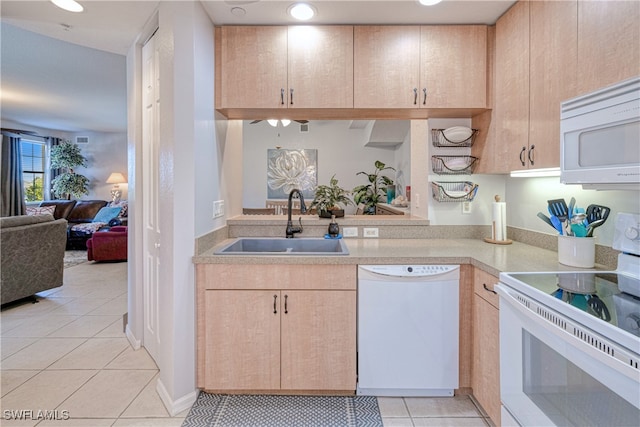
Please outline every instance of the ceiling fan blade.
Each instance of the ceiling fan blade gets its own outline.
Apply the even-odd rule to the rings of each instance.
[[[251,124],[255,124],[260,122],[263,120],[253,120],[253,121],[249,123]]]
[[[296,121],[297,123],[304,124],[305,124],[309,122],[308,120],[293,120]]]

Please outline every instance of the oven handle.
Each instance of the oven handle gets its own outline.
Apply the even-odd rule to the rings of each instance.
[[[586,343],[564,330],[537,315],[515,299],[505,285],[499,284],[494,287],[501,299],[500,303],[501,309],[503,303],[507,303],[513,308],[533,322],[544,328],[548,332],[553,334],[569,345],[589,355],[599,362],[603,363],[628,378],[637,381],[639,371],[615,358],[608,355]],[[560,317],[567,321],[566,317],[554,312],[556,316]],[[605,339],[600,338],[603,342]]]

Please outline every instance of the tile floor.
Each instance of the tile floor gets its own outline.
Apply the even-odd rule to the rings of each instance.
[[[0,426],[139,427],[176,427],[181,426],[187,411],[170,418],[155,390],[158,368],[144,349],[134,351],[122,331],[122,316],[127,310],[126,263],[97,263],[89,262],[65,269],[64,286],[40,294],[39,302],[35,304],[29,302],[4,308],[0,313],[1,379]],[[379,398],[378,402],[385,426],[441,426],[489,426],[489,422],[468,396],[459,396],[452,398]],[[57,411],[58,418],[70,418],[63,420],[29,419],[9,419],[11,410],[32,410],[35,419],[39,410]]]
[[[127,310],[127,263],[97,263],[89,262],[65,269],[63,286],[40,294],[39,302],[35,304],[29,302],[4,308],[0,313],[1,381],[0,426],[6,426],[133,427],[180,427],[188,410],[175,417],[169,416],[155,390],[158,368],[143,348],[134,352],[123,332],[123,315]],[[37,410],[57,411],[58,418],[70,418],[65,420],[27,419],[11,419],[11,410],[33,411],[31,418],[38,418]]]
[[[469,396],[456,396],[452,398],[447,397],[437,398],[407,397],[378,397],[378,403],[383,422],[385,427],[406,427],[410,426],[417,427],[452,427],[456,426],[467,427],[486,427],[492,425],[487,417]]]

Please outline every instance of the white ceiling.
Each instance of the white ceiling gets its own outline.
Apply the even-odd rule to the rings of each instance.
[[[65,12],[46,0],[3,0],[0,5],[0,14],[2,22],[1,54],[2,90],[1,94],[2,118],[30,126],[73,132],[85,131],[124,132],[126,128],[125,55],[157,8],[159,1],[115,1],[79,0],[86,10],[81,13]],[[467,1],[445,0],[437,6],[427,7],[419,5],[416,0],[358,0],[342,1],[317,0],[309,2],[319,11],[309,24],[493,24],[515,1],[493,1],[475,0]],[[216,0],[201,2],[214,24],[275,25],[296,23],[285,12],[294,1],[262,0]],[[244,16],[237,16],[231,13],[232,7],[240,7],[246,12]]]

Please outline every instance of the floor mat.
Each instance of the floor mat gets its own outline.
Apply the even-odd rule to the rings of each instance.
[[[383,427],[376,397],[370,396],[316,396],[250,395],[224,395],[201,392],[181,427],[303,427]]]

